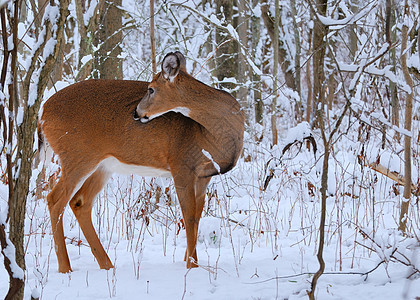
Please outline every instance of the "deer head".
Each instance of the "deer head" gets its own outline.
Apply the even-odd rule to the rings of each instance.
[[[142,123],[147,123],[149,121],[170,111],[178,112],[188,117],[190,109],[182,105],[182,94],[176,79],[181,72],[186,73],[186,61],[184,56],[178,51],[167,54],[161,64],[162,71],[156,75],[152,82],[149,84],[147,93],[140,102],[137,107],[134,115],[135,119],[140,119]],[[168,95],[172,95],[170,101],[168,101]]]

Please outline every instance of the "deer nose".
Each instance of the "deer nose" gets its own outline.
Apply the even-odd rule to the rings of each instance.
[[[140,118],[137,112],[137,110],[134,110],[133,117],[134,120],[138,121]]]
[[[137,107],[133,114],[133,116],[134,120],[138,121],[139,119],[142,123],[146,123],[150,121],[149,117],[147,116],[145,112],[144,112],[138,108]]]

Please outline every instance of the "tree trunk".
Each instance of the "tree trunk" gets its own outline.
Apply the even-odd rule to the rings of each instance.
[[[19,239],[16,243],[16,238],[20,232],[20,228],[16,228],[15,224],[15,220],[12,220],[10,207],[13,203],[15,190],[14,190],[12,154],[14,121],[14,105],[18,103],[17,86],[17,62],[18,28],[20,8],[22,1],[15,0],[13,6],[13,15],[8,15],[9,27],[11,32],[9,36],[6,23],[6,7],[1,8],[1,19],[4,54],[0,86],[7,87],[9,94],[9,103],[8,108],[4,105],[3,99],[0,101],[1,117],[3,128],[3,140],[5,149],[9,192],[8,197],[8,202],[9,208],[6,220],[1,218],[0,223],[0,240],[1,248],[4,259],[4,264],[9,276],[9,289],[5,299],[23,299],[24,283],[25,285],[24,277],[17,276],[17,271],[12,268],[13,263],[8,255],[4,254],[4,250],[11,241],[15,247],[19,245]],[[24,261],[24,257],[17,257],[18,253],[15,253],[18,266],[23,270],[25,269]],[[9,218],[9,230],[8,237],[5,229],[5,225]],[[10,110],[8,121],[6,121],[4,109]],[[7,72],[13,80],[6,83]],[[9,58],[11,57],[10,72],[8,68]],[[22,247],[23,245],[23,233],[22,236]]]
[[[155,43],[155,34],[154,9],[154,0],[150,0],[150,36],[151,50],[152,70],[153,74],[156,74],[157,72],[156,56]]]
[[[235,98],[236,92],[232,91],[235,87],[235,84],[228,82],[222,82],[226,78],[236,78],[237,62],[235,55],[236,51],[235,41],[224,31],[220,28],[216,28],[216,43],[218,48],[216,55],[216,66],[214,73],[220,83],[219,85],[221,88],[225,88],[231,91],[233,95]],[[233,1],[229,0],[220,0],[216,2],[216,14],[219,20],[222,20],[222,25],[226,26],[229,24],[233,25]]]
[[[279,16],[278,26],[275,26],[273,19],[269,13],[269,8],[267,0],[261,0],[261,8],[262,16],[264,23],[266,27],[271,40],[274,45],[275,39],[279,46],[279,50],[277,55],[278,61],[280,65],[285,78],[286,86],[295,91],[296,89],[295,81],[295,77],[293,73],[293,68],[291,68],[291,63],[287,56],[287,52],[283,40],[279,39],[279,35],[274,34],[276,29],[277,31],[281,21]]]
[[[403,196],[403,201],[401,205],[400,217],[399,224],[399,229],[404,233],[406,232],[408,213],[409,204],[411,196],[411,185],[412,181],[411,177],[411,137],[405,134],[404,139],[404,176],[405,180]],[[408,27],[404,22],[402,29],[401,54],[401,65],[405,80],[407,84],[410,89],[410,93],[407,92],[406,104],[405,111],[405,129],[409,132],[411,132],[412,124],[413,91],[413,82],[408,70],[407,63],[407,54],[406,52],[408,36]],[[409,13],[409,6],[406,0],[405,3],[405,16],[408,17]]]
[[[247,99],[248,89],[245,85],[248,80],[248,66],[245,55],[239,47],[238,68],[238,80],[240,85],[237,97],[243,109],[247,110],[248,108]],[[245,0],[238,0],[238,29],[239,41],[244,47],[246,50],[248,47],[248,20]]]
[[[358,49],[358,38],[356,30],[357,30],[357,25],[353,24],[352,23],[349,27],[350,45],[350,55],[353,60],[356,58],[356,53]],[[351,0],[350,8],[353,14],[356,14],[358,9],[358,0],[353,0],[352,2]],[[390,0],[386,0],[388,1]]]
[[[255,122],[261,124],[263,123],[263,103],[261,97],[261,76],[252,71],[253,89],[253,95],[255,107],[254,112],[255,110]],[[256,50],[260,42],[260,18],[255,16],[255,14],[252,14],[251,19],[251,50],[253,61],[255,61],[256,54]],[[259,0],[253,0],[252,4],[254,9],[258,4]],[[259,64],[256,66],[260,68]]]
[[[306,120],[309,124],[311,121],[312,113],[313,91],[313,87],[311,77],[311,63],[309,58],[306,64],[306,81],[308,94],[307,94],[306,115]],[[307,57],[310,57],[311,53],[312,45],[312,37],[313,31],[311,28],[309,31],[308,38],[308,42],[309,46],[308,53]]]
[[[105,0],[99,0],[95,8],[93,15],[90,19],[87,26],[84,21],[84,15],[86,11],[86,0],[75,0],[76,14],[80,39],[78,58],[78,72],[76,76],[75,81],[81,81],[93,75],[96,76],[97,72],[96,70],[94,75],[92,73],[94,65],[98,62],[97,54],[94,51],[94,43],[99,43],[98,34],[98,28],[99,28],[102,16],[103,8],[105,4]],[[90,59],[86,60],[86,59],[90,55]]]
[[[295,104],[296,118],[297,122],[302,122],[303,116],[301,90],[301,67],[300,63],[301,51],[301,45],[298,24],[296,21],[297,15],[296,4],[296,0],[291,0],[291,8],[293,25],[294,39],[296,50],[295,56],[294,58],[295,62],[294,69],[295,74],[294,76],[295,80],[295,84],[296,90],[299,96],[299,101]]]
[[[13,197],[9,201],[10,231],[10,239],[13,243],[15,247],[17,264],[24,270],[25,268],[25,254],[23,245],[24,237],[24,225],[26,209],[26,201],[29,191],[29,184],[32,172],[32,163],[34,155],[33,149],[34,143],[34,134],[37,128],[38,122],[38,114],[42,97],[55,64],[56,58],[63,41],[65,21],[69,13],[68,10],[69,0],[60,0],[59,16],[56,24],[50,24],[48,19],[43,25],[47,28],[47,33],[54,27],[57,42],[52,53],[46,59],[39,73],[39,79],[35,91],[31,91],[37,93],[35,101],[32,105],[28,105],[29,93],[29,86],[32,80],[33,71],[37,63],[37,58],[34,54],[30,68],[28,68],[33,70],[28,72],[24,82],[27,86],[23,87],[24,93],[23,98],[26,105],[22,123],[17,129],[17,152],[15,163],[15,179],[13,182]],[[24,284],[22,286],[15,299],[23,299]],[[46,40],[36,50],[42,53]]]
[[[396,30],[392,31],[392,27],[394,26],[396,20],[395,11],[393,14],[392,7],[392,0],[386,0],[386,31],[385,29],[386,36],[386,40],[390,46],[392,41],[396,39]],[[396,84],[390,80],[389,83],[389,92],[391,100],[391,121],[394,126],[399,127],[399,112],[400,114],[399,108],[398,93]],[[395,73],[396,69],[396,49],[392,48],[390,51],[390,63],[392,66],[391,72]],[[394,137],[398,141],[400,141],[400,135],[398,131],[396,131]]]
[[[122,59],[119,57],[121,53],[121,49],[120,45],[122,41],[122,13],[120,8],[123,0],[111,0],[105,2],[100,15],[100,22],[97,45],[100,47],[96,54],[95,65],[95,69],[94,77],[104,79],[123,79],[122,68]]]
[[[330,143],[334,132],[333,130],[327,140],[324,118],[326,118],[326,112],[327,106],[325,94],[325,88],[322,88],[324,83],[325,74],[324,67],[324,60],[326,45],[325,36],[326,38],[328,28],[324,25],[316,17],[316,13],[326,17],[327,4],[327,0],[317,0],[317,8],[310,7],[313,9],[318,11],[313,11],[314,17],[313,44],[313,49],[314,53],[313,58],[314,90],[314,102],[313,107],[316,111],[316,119],[320,129],[324,147],[324,153],[322,174],[321,181],[321,212],[319,230],[319,246],[317,256],[319,267],[318,271],[315,273],[311,283],[311,289],[308,293],[309,299],[314,300],[317,282],[320,277],[323,273],[325,269],[325,263],[323,257],[323,253],[325,234],[326,202],[328,187],[328,176],[330,149],[331,147]],[[338,126],[342,119],[343,118],[337,120]]]
[[[279,0],[275,0],[275,15],[274,30],[273,45],[274,55],[273,78],[273,98],[271,108],[271,117],[272,139],[272,144],[277,146],[278,141],[277,118],[277,110],[276,105],[277,107],[278,83],[278,74],[279,52],[279,18],[280,20],[279,11]]]
[[[323,259],[323,254],[325,235],[326,208],[326,204],[328,185],[328,173],[329,163],[328,163],[330,151],[328,143],[325,142],[326,141],[324,138],[324,143],[325,149],[323,161],[322,173],[321,180],[321,212],[319,230],[319,241],[317,257],[319,264],[319,270],[315,273],[311,283],[311,289],[308,294],[310,300],[315,300],[315,294],[317,282],[320,277],[323,273],[325,269],[325,263]],[[322,126],[322,130],[325,135],[324,127]],[[320,118],[324,117],[320,115]]]
[[[324,103],[325,93],[325,85],[324,60],[326,49],[326,45],[324,39],[328,31],[328,27],[321,23],[319,19],[315,15],[314,19],[313,40],[313,61],[313,99],[312,110],[314,111],[318,109],[318,103]],[[327,0],[317,0],[316,4],[316,13],[320,15],[325,16],[327,7]]]

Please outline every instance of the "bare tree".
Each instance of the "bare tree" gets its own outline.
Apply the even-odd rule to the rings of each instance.
[[[261,97],[261,77],[256,72],[252,72],[253,90],[254,105],[255,117],[255,122],[261,124],[262,124],[263,120],[263,103]],[[251,58],[255,61],[257,50],[258,45],[260,41],[260,33],[261,29],[260,22],[260,18],[253,14],[251,16]],[[260,0],[252,0],[252,9],[256,8]]]
[[[97,44],[99,49],[96,53],[94,76],[97,78],[106,79],[122,79],[123,76],[122,71],[122,61],[120,57],[121,52],[122,32],[122,17],[121,6],[122,0],[113,0],[109,1],[106,1],[102,8],[100,15],[99,27],[97,37]]]
[[[311,289],[308,293],[309,299],[314,300],[316,287],[319,277],[323,274],[325,267],[325,263],[323,257],[324,242],[325,234],[326,203],[328,186],[328,176],[329,160],[332,138],[335,132],[334,130],[330,133],[329,137],[327,137],[324,119],[326,116],[326,105],[325,88],[323,88],[325,75],[324,66],[324,57],[326,49],[326,39],[328,31],[328,27],[323,24],[317,15],[326,16],[327,6],[328,0],[317,0],[316,7],[313,6],[311,0],[309,1],[314,18],[313,43],[313,69],[314,83],[313,90],[314,102],[313,109],[316,109],[316,120],[321,132],[324,148],[324,152],[321,182],[321,213],[319,229],[319,243],[317,257],[319,264],[319,269],[314,275],[311,285]],[[335,128],[338,128],[341,119],[338,120]],[[347,109],[347,104],[346,108],[343,112],[342,117]]]
[[[309,123],[311,122],[312,109],[313,101],[313,87],[311,77],[311,63],[309,58],[306,64],[305,71],[307,90],[306,114],[306,116],[305,120]],[[310,57],[312,48],[312,35],[313,31],[314,30],[310,29],[308,35],[308,51],[307,56]],[[311,14],[312,16],[312,11]]]
[[[399,228],[404,234],[406,231],[407,222],[409,203],[410,205],[412,176],[411,173],[411,136],[407,135],[404,135],[404,171],[405,181],[404,186],[403,201],[401,205],[399,225]],[[407,65],[407,53],[408,27],[404,21],[402,29],[401,54],[401,65],[405,81],[410,89],[407,93],[405,109],[405,129],[409,132],[411,132],[412,124],[413,95],[413,81],[410,75]],[[409,14],[409,6],[406,0],[404,7],[404,16],[408,18]]]
[[[349,48],[350,52],[351,59],[355,60],[356,53],[358,49],[358,36],[356,30],[357,32],[357,26],[356,24],[352,24],[349,26],[350,50]],[[358,9],[358,0],[352,0],[354,1],[350,1],[350,8],[352,12],[352,13],[356,13]]]
[[[295,77],[293,71],[293,67],[291,67],[292,63],[288,57],[286,48],[283,40],[279,39],[279,35],[276,36],[275,32],[281,24],[281,20],[279,15],[278,26],[275,25],[275,17],[270,16],[269,10],[269,6],[266,0],[261,0],[261,6],[262,18],[264,22],[266,28],[272,42],[273,43],[278,42],[279,46],[279,50],[277,54],[278,58],[278,61],[280,65],[285,78],[285,82],[286,86],[295,91],[296,91],[296,82]]]
[[[386,27],[385,31],[386,37],[386,41],[390,46],[392,43],[392,41],[396,39],[396,30],[392,30],[393,25],[394,27],[396,17],[395,16],[395,11],[392,10],[392,0],[386,0]],[[389,82],[389,92],[391,100],[391,109],[392,107],[391,116],[391,121],[393,125],[399,127],[399,113],[400,113],[398,97],[397,86],[391,79]],[[396,68],[397,59],[396,58],[396,51],[394,47],[390,51],[390,62],[392,66],[392,71],[395,72]],[[395,135],[396,140],[400,141],[400,135],[396,130]]]
[[[296,49],[294,60],[295,63],[294,68],[295,88],[300,98],[301,96],[301,66],[300,62],[301,52],[301,46],[299,29],[299,25],[296,21],[298,17],[297,15],[296,2],[295,0],[290,1],[292,15],[293,27],[294,41]],[[299,121],[301,121],[303,117],[303,112],[301,108],[302,104],[301,99],[295,104],[296,118]]]
[[[325,95],[325,86],[324,82],[325,78],[324,67],[324,60],[326,49],[325,41],[324,38],[328,30],[327,26],[325,26],[315,15],[314,20],[314,24],[312,45],[313,57],[312,61],[313,73],[313,100],[312,111],[314,116],[314,112],[318,109],[318,103],[323,103]],[[315,14],[318,14],[322,16],[326,16],[327,3],[329,2],[325,0],[316,0],[316,12],[312,12]]]
[[[76,11],[78,30],[80,38],[77,68],[78,72],[76,76],[75,81],[79,81],[83,80],[87,78],[91,75],[93,68],[95,52],[94,47],[94,42],[92,37],[97,35],[98,30],[100,22],[101,12],[103,11],[103,7],[105,3],[105,0],[99,0],[96,5],[94,9],[93,15],[90,19],[87,25],[85,25],[84,16],[89,2],[85,0],[75,0]]]
[[[154,7],[154,0],[150,0],[150,36],[151,52],[152,66],[152,70],[153,74],[156,74],[157,72],[156,56],[155,43],[155,27],[154,14],[155,16]]]
[[[226,31],[218,27],[216,29],[216,43],[218,46],[216,58],[216,67],[214,70],[214,74],[221,83],[220,86],[231,90],[235,88],[234,84],[230,82],[222,82],[226,78],[232,78],[236,77],[237,64],[237,60],[234,54],[238,52],[237,51],[234,39],[230,37]],[[229,24],[233,24],[233,1],[229,0],[221,0],[216,2],[216,13],[219,19],[222,20],[222,24],[225,28]],[[235,92],[231,93],[235,96]]]
[[[30,65],[23,80],[23,86],[21,98],[23,99],[24,107],[23,119],[21,124],[14,128],[15,124],[12,123],[8,126],[10,131],[16,130],[17,142],[17,148],[12,177],[9,177],[9,188],[13,190],[9,195],[10,239],[14,245],[15,249],[16,262],[21,269],[25,270],[25,253],[23,245],[24,235],[24,224],[26,208],[26,201],[29,190],[29,183],[32,172],[32,164],[34,156],[34,136],[38,123],[38,113],[42,97],[55,64],[56,58],[63,41],[65,21],[69,13],[68,10],[69,0],[61,0],[59,6],[59,14],[54,25],[49,18],[44,18],[42,26],[46,31],[45,35],[39,35],[37,46],[39,47],[34,50]],[[45,46],[49,40],[53,40],[53,51],[43,58],[44,63],[40,65],[39,60],[44,51]],[[13,299],[23,299],[24,284],[21,284]],[[12,55],[12,62],[12,66],[17,64],[13,60],[16,55]],[[50,1],[49,6],[55,6],[54,2]],[[16,85],[18,80],[14,80],[11,85]],[[34,80],[35,69],[38,80]],[[16,91],[16,87],[11,87],[11,90]],[[31,93],[36,93],[30,95],[29,90],[35,90]],[[14,40],[15,46],[18,40]],[[11,138],[7,141],[11,144]],[[17,97],[16,93],[13,97]]]
[[[245,55],[243,51],[239,51],[238,58],[238,80],[240,85],[239,90],[237,96],[243,108],[247,108],[247,97],[248,89],[244,86],[248,79],[248,69]],[[248,19],[246,7],[246,0],[237,0],[238,4],[238,27],[239,41],[246,50],[248,48],[247,43],[248,45]]]
[[[12,158],[13,133],[14,125],[13,111],[17,96],[15,92],[17,90],[14,85],[15,80],[11,83],[6,84],[6,80],[9,64],[9,58],[11,58],[9,76],[16,80],[17,67],[18,19],[21,1],[16,0],[13,5],[14,13],[8,19],[11,30],[11,35],[8,34],[6,19],[6,8],[1,6],[0,11],[3,48],[4,49],[3,62],[1,73],[0,84],[1,89],[0,114],[1,124],[3,128],[3,145],[1,150],[6,152],[6,163],[9,192],[8,197],[9,210],[14,197],[13,167]],[[3,255],[5,268],[9,276],[9,289],[5,299],[23,299],[24,280],[23,276],[17,276],[15,268],[12,266],[17,263],[14,258],[6,254],[5,250],[13,242],[8,239],[16,236],[16,231],[20,231],[19,228],[14,227],[15,231],[9,230],[9,237],[6,232],[6,225],[10,215],[9,211],[6,220],[0,219],[0,241],[1,251]],[[9,93],[9,115],[7,121],[5,112],[6,106],[3,91],[3,87],[8,87]],[[12,39],[13,46],[8,44],[10,36]],[[24,259],[23,261],[23,269],[24,267]]]
[[[271,118],[272,140],[272,144],[277,146],[278,141],[277,118],[276,114],[277,110],[278,84],[278,75],[279,53],[279,23],[280,19],[279,12],[279,1],[275,0],[275,18],[274,25],[273,48],[274,52],[273,79],[273,98],[271,108]]]

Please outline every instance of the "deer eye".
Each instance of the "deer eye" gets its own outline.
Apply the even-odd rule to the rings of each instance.
[[[152,94],[156,91],[154,89],[149,87],[148,90],[149,94]]]

